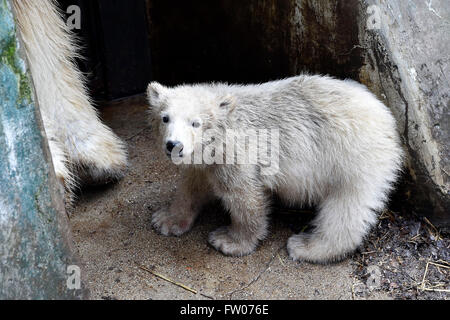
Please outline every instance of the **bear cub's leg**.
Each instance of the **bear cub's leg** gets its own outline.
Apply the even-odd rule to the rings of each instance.
[[[242,172],[239,179],[234,178],[226,179],[227,181],[223,183],[223,187],[216,191],[216,193],[221,192],[220,196],[225,208],[229,210],[232,222],[230,226],[222,227],[215,231],[210,233],[209,238],[209,243],[216,249],[226,255],[237,256],[242,256],[250,254],[256,249],[258,242],[266,237],[268,230],[268,224],[267,217],[269,212],[268,197],[262,186],[257,185],[251,177],[246,177]]]
[[[154,228],[163,235],[168,236],[179,236],[185,233],[191,229],[195,220],[199,213],[201,208],[210,198],[205,182],[201,180],[199,176],[186,174],[180,186],[180,189],[177,191],[174,199],[168,208],[164,208],[154,213],[151,222]]]
[[[323,263],[336,262],[341,260],[351,253],[360,245],[372,226],[376,223],[377,215],[364,200],[370,195],[362,198],[362,193],[348,192],[341,191],[339,195],[331,195],[321,203],[317,218],[313,221],[314,231],[311,233],[302,233],[292,236],[288,241],[287,247],[290,257],[295,260],[302,260],[315,263]],[[375,197],[377,193],[372,194]]]

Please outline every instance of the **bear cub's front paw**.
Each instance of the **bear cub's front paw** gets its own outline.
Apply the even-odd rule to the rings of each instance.
[[[226,255],[235,256],[243,256],[247,255],[251,253],[256,249],[258,240],[252,241],[247,239],[241,235],[235,233],[228,227],[222,227],[210,233],[209,238],[209,243],[217,250],[221,252]]]
[[[157,231],[163,235],[168,236],[179,236],[185,233],[190,230],[193,224],[193,218],[171,213],[170,210],[165,209],[161,209],[153,214],[151,224]]]

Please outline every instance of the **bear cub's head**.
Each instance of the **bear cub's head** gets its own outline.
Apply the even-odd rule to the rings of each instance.
[[[205,144],[203,140],[203,134],[206,130],[211,131],[222,129],[226,127],[227,120],[235,108],[236,104],[233,96],[225,92],[222,87],[211,85],[184,85],[171,88],[162,85],[156,82],[149,83],[147,91],[148,100],[150,105],[150,117],[153,125],[159,134],[161,140],[163,152],[174,160],[177,158],[191,157],[195,149]]]

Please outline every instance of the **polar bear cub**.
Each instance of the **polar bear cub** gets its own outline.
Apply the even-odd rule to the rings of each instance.
[[[209,244],[226,255],[241,256],[252,253],[268,232],[268,218],[273,193],[289,205],[315,204],[318,210],[311,232],[294,235],[288,240],[287,249],[292,259],[323,263],[340,260],[357,248],[377,220],[377,212],[383,209],[401,167],[403,153],[394,118],[388,108],[362,85],[350,80],[344,81],[322,76],[300,75],[292,78],[255,85],[197,84],[167,88],[153,81],[148,88],[151,120],[160,138],[162,151],[181,167],[183,180],[170,207],[154,213],[151,224],[164,235],[181,235],[191,228],[202,204],[212,196],[219,197],[231,216],[232,223],[209,234]],[[244,161],[236,161],[239,151],[244,151]],[[252,147],[250,141],[257,142]]]

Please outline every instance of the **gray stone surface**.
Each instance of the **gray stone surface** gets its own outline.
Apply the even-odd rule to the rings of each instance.
[[[412,182],[410,199],[415,212],[428,215],[437,224],[448,227],[450,223],[450,197],[449,193],[450,183],[449,179],[450,165],[449,160],[450,150],[449,103],[450,83],[448,78],[450,53],[450,3],[445,0],[405,1],[373,1],[367,2],[360,17],[360,44],[363,49],[364,63],[360,71],[360,79],[364,82],[390,106],[396,117],[409,155],[407,166]]]

